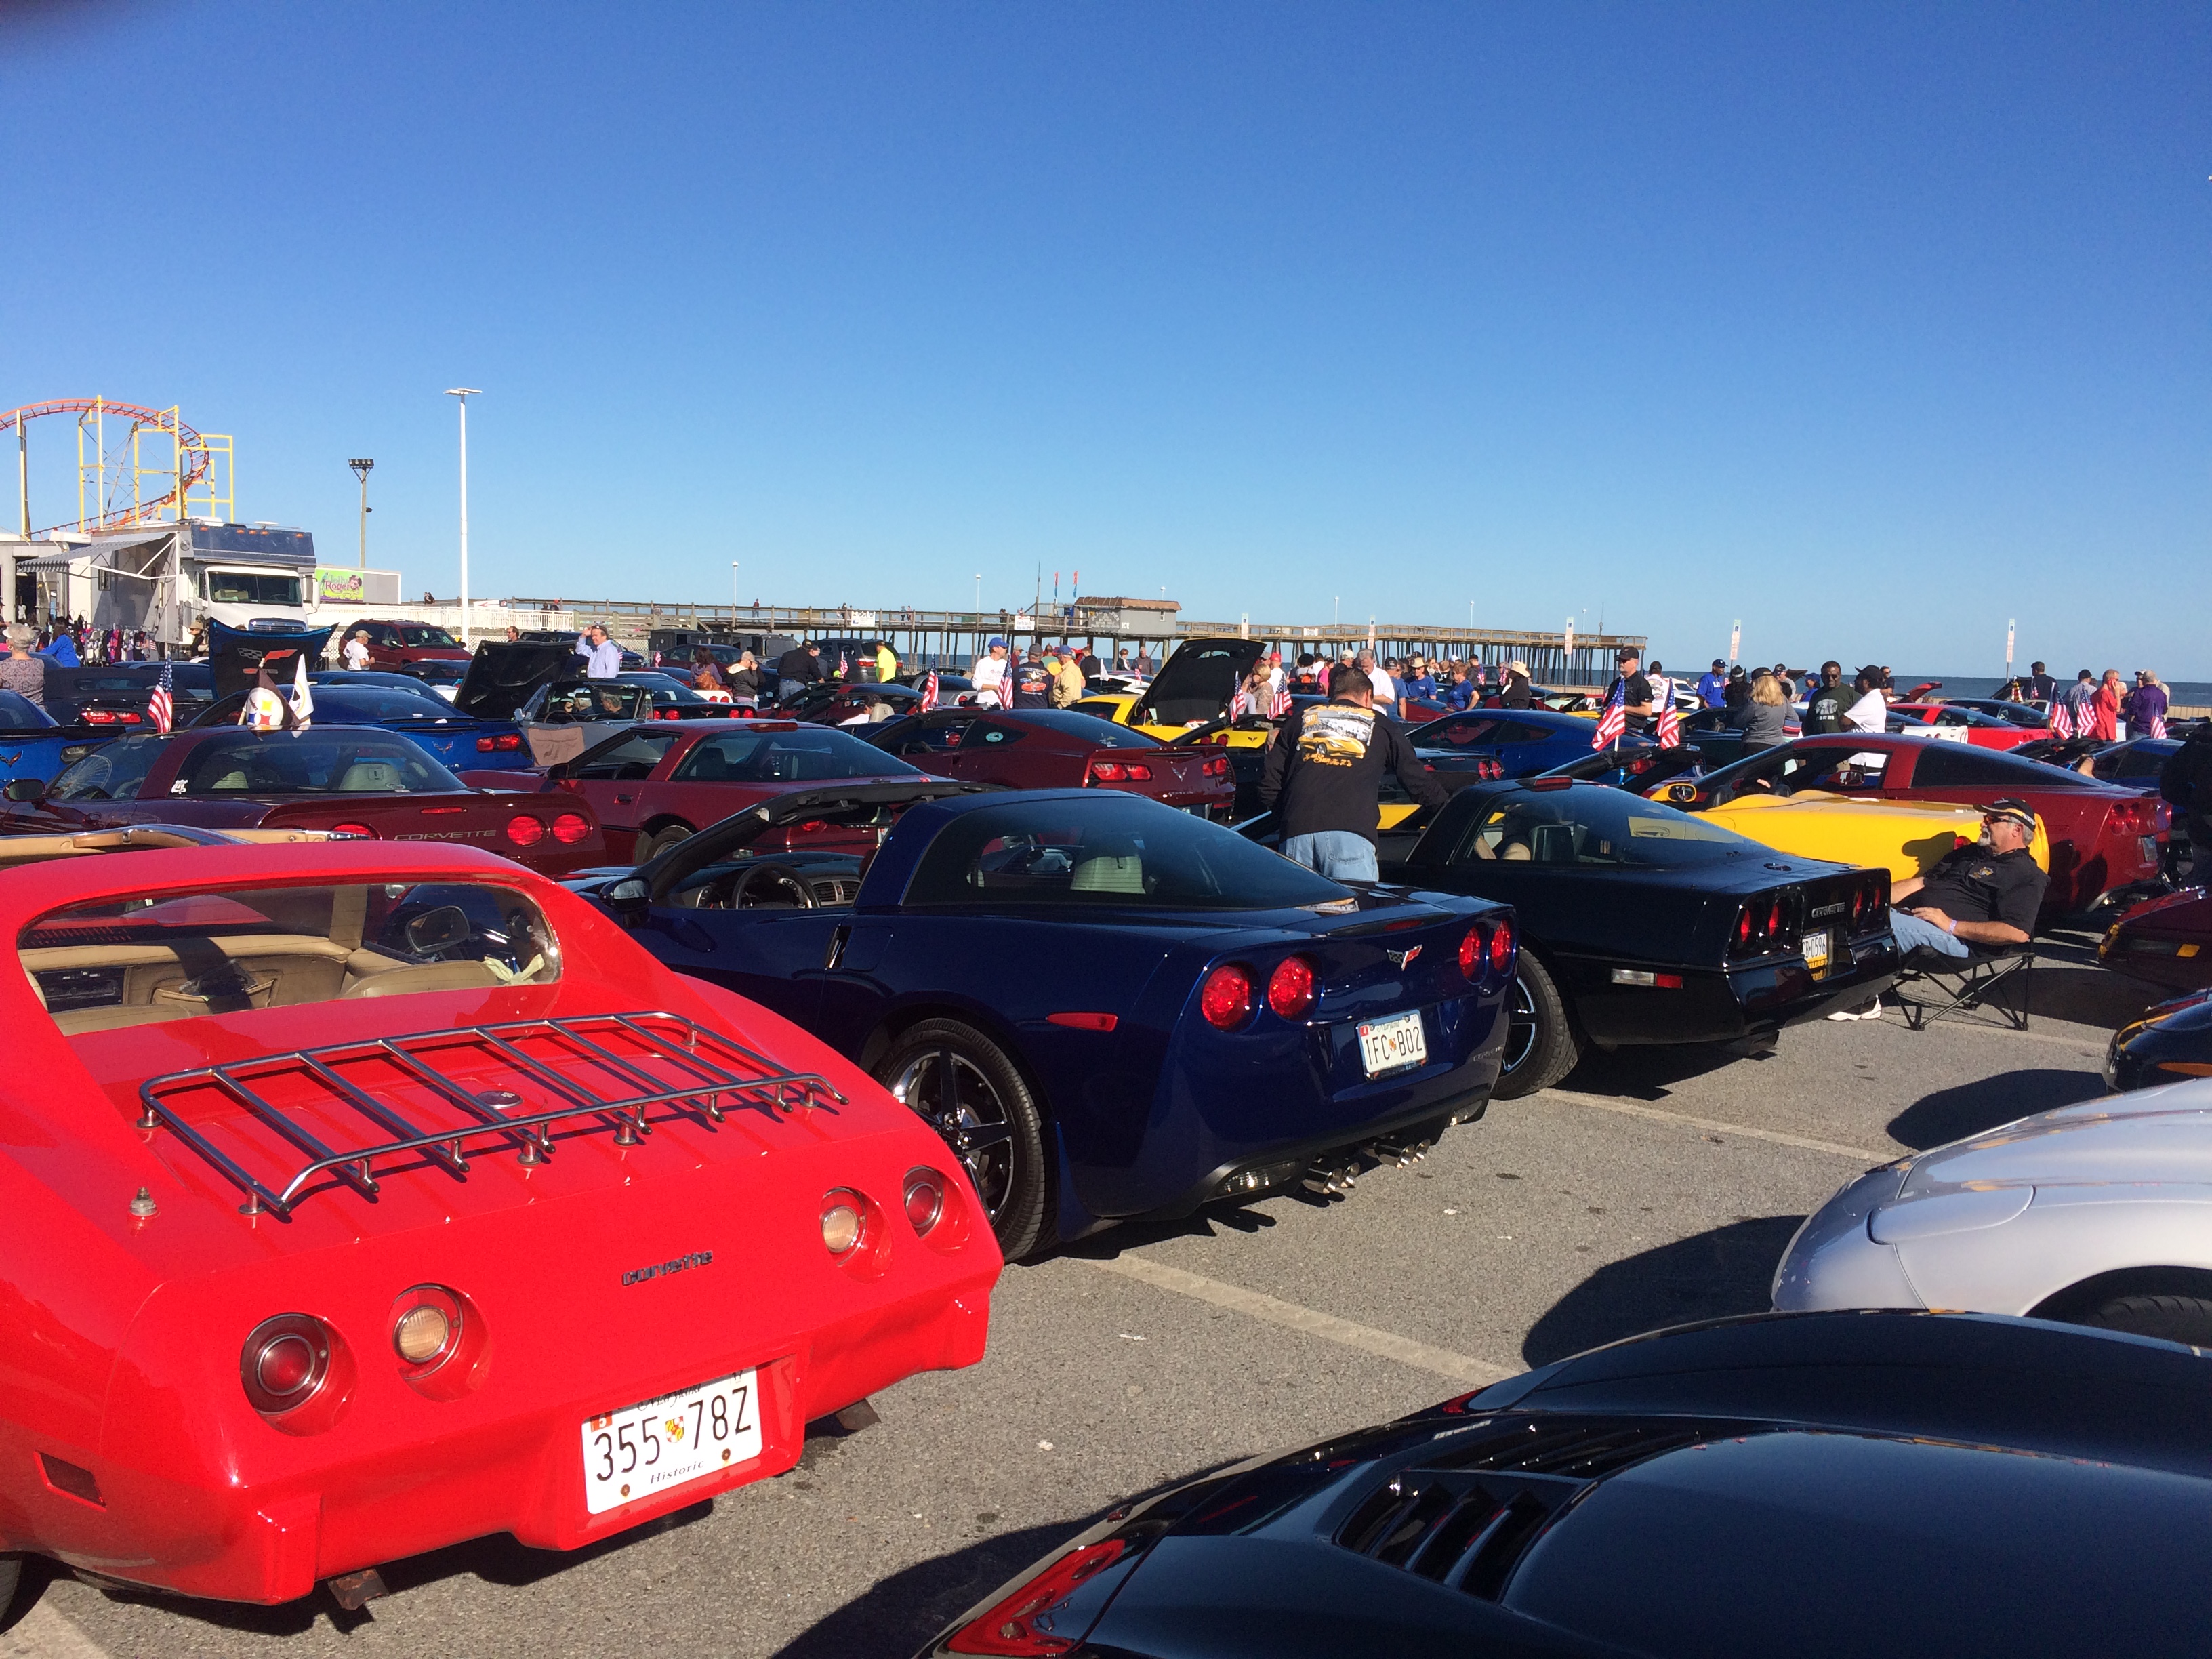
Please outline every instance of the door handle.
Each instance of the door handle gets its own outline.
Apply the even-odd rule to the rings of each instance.
[[[625,805],[632,803],[635,798],[634,794],[617,793],[614,798],[617,803]]]

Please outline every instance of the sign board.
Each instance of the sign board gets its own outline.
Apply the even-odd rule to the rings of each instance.
[[[1035,617],[1029,613],[1017,613],[1012,619],[1012,627],[1017,632],[1030,632],[1035,629]]]
[[[353,568],[317,567],[313,573],[314,605],[349,608],[392,605],[400,603],[399,572]]]
[[[849,625],[862,629],[874,629],[878,624],[878,613],[872,611],[852,611],[847,614]]]

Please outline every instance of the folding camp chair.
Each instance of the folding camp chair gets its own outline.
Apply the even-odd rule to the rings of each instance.
[[[2029,1022],[2031,975],[2036,955],[2033,942],[2011,945],[1972,947],[1964,959],[1923,949],[1912,950],[1905,956],[1893,992],[1909,1028],[1917,1032],[1936,1020],[1985,1009],[1996,1012],[2014,1030],[2027,1030]],[[1925,986],[1928,994],[1921,999],[1908,995],[1907,986]]]

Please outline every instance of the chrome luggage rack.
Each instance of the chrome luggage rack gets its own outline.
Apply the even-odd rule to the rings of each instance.
[[[246,1195],[240,1213],[289,1218],[307,1184],[328,1172],[373,1200],[378,1196],[377,1160],[417,1154],[464,1180],[469,1166],[465,1143],[494,1136],[517,1149],[521,1164],[542,1164],[556,1150],[553,1125],[594,1116],[612,1126],[616,1145],[633,1147],[652,1131],[647,1109],[665,1105],[701,1121],[719,1125],[732,1107],[789,1113],[848,1098],[819,1074],[790,1072],[733,1040],[668,1012],[639,1012],[450,1028],[263,1056],[166,1074],[140,1085],[142,1132],[167,1127]],[[278,1189],[267,1185],[219,1148],[173,1104],[178,1096],[212,1089],[309,1158]],[[515,1112],[526,1103],[514,1088],[465,1088],[451,1079],[456,1050],[471,1069],[512,1071],[564,1103],[550,1110]],[[301,1107],[343,1118],[357,1115],[393,1138],[373,1145],[334,1148],[297,1121]],[[445,1127],[422,1128],[372,1091],[379,1081],[428,1095],[466,1121]],[[274,1079],[303,1097],[288,1111],[268,1098]],[[625,1085],[608,1092],[592,1085],[590,1074],[602,1073]],[[376,1080],[342,1073],[377,1073]]]

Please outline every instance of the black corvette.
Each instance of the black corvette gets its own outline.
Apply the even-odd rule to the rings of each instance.
[[[1333,1659],[1347,1655],[1530,1656],[1983,1656],[2181,1655],[2212,1651],[2212,1613],[2188,1593],[2212,1544],[2212,1455],[2202,1429],[2212,1358],[2179,1345],[2033,1322],[1973,1316],[1850,1312],[1753,1317],[1662,1332],[1564,1360],[1414,1415],[1279,1457],[1257,1459],[1115,1509],[946,1629],[926,1654],[1067,1655],[1070,1659]]]
[[[1671,807],[1595,783],[1552,777],[1468,784],[1426,821],[1419,816],[1379,838],[1382,881],[1504,901],[1516,907],[1523,933],[1498,1098],[1516,1098],[1560,1080],[1589,1047],[1721,1042],[1764,1050],[1782,1028],[1870,999],[1890,984],[1898,969],[1898,949],[1887,927],[1887,874],[1785,855]],[[1271,817],[1241,827],[1263,842],[1273,834]]]
[[[2133,1090],[2212,1076],[2212,990],[2196,992],[2155,1006],[2115,1032],[2109,1044],[2102,1072],[2107,1086],[2116,1091]]]

